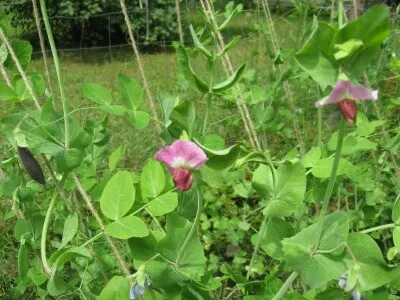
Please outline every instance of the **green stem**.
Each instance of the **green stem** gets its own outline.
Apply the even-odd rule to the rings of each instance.
[[[193,237],[195,232],[196,232],[198,224],[199,224],[201,212],[202,212],[202,197],[200,196],[199,189],[197,189],[197,197],[198,203],[196,215],[192,226],[184,242],[177,255],[175,264],[179,267],[179,262],[181,258],[184,253],[189,242]]]
[[[387,224],[374,227],[360,231],[360,233],[364,233],[365,234],[381,230],[386,229],[392,228],[396,227],[396,224],[394,223],[389,223],[391,224]]]
[[[209,116],[209,111],[212,98],[212,94],[208,94],[207,96],[206,103],[204,119],[202,133],[202,137],[204,143],[204,139],[207,132],[207,128]]]
[[[84,247],[93,242],[99,238],[105,233],[103,232],[101,232],[99,233],[93,237],[91,238],[80,246],[80,247]]]
[[[322,142],[322,109],[320,108],[319,107],[317,111],[318,113],[318,145],[321,146]]]
[[[262,223],[258,234],[256,243],[249,265],[246,277],[247,281],[248,280],[252,271],[252,266],[254,262],[255,258],[260,246],[262,237],[266,234],[265,233],[267,226],[267,221],[268,217],[265,217]]]
[[[338,0],[338,26],[340,30],[343,26],[343,12],[344,14],[343,0]]]
[[[69,129],[69,123],[67,106],[64,87],[61,76],[61,70],[57,51],[53,36],[48,17],[45,0],[40,0],[40,5],[43,19],[52,54],[55,67],[60,91],[64,117],[65,137],[65,148],[68,149],[69,147],[69,136],[70,138]]]
[[[41,238],[41,248],[40,250],[43,267],[46,273],[51,277],[52,271],[48,263],[46,253],[46,241],[48,228],[51,215],[54,208],[57,197],[57,193],[54,193],[52,197],[47,211],[46,214],[43,226]]]
[[[321,237],[324,220],[328,209],[329,202],[333,189],[336,178],[337,173],[339,166],[341,152],[344,136],[346,124],[343,118],[342,119],[340,125],[337,143],[335,154],[335,157],[332,169],[331,174],[327,188],[325,192],[323,203],[318,220],[316,232],[313,252],[315,252],[319,245]]]
[[[272,299],[273,300],[277,300],[282,299],[285,294],[299,274],[297,272],[293,272],[287,279],[284,284],[283,284],[278,292]]]

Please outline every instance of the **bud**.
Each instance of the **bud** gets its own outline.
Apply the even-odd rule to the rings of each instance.
[[[347,123],[353,123],[353,121],[356,121],[357,111],[357,105],[356,101],[348,99],[346,99],[337,103],[338,107]]]
[[[181,191],[186,191],[190,189],[192,185],[193,181],[193,177],[191,171],[181,168],[176,168],[173,172],[173,180],[177,188]]]

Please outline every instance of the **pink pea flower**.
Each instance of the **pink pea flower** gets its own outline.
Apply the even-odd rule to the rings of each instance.
[[[357,105],[356,101],[365,100],[371,100],[376,101],[378,98],[378,90],[372,90],[364,86],[360,85],[353,85],[349,80],[337,82],[331,93],[329,97],[315,103],[316,107],[320,107],[329,104],[337,104],[346,122],[351,123],[356,120],[357,110]]]
[[[165,164],[170,173],[172,174],[173,180],[177,188],[182,191],[188,191],[191,187],[193,182],[192,169],[198,169],[207,161],[207,157],[203,150],[194,143],[190,141],[178,140],[160,150],[155,154],[155,158],[159,161]]]

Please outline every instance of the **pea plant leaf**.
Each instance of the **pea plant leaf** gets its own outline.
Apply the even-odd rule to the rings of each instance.
[[[144,95],[143,90],[139,83],[128,76],[120,73],[118,75],[118,87],[124,103],[129,110],[133,110],[139,108],[142,103],[144,99]]]
[[[126,144],[121,144],[117,149],[113,151],[109,157],[109,161],[108,164],[110,171],[113,171],[115,169],[122,158],[126,150]]]
[[[121,219],[130,209],[134,203],[135,199],[135,189],[131,177],[130,173],[127,171],[118,171],[108,182],[102,194],[100,201],[100,206],[101,210],[106,217],[113,220]]]
[[[306,227],[293,237],[287,238],[282,241],[285,261],[296,271],[301,274],[302,278],[310,287],[315,288],[319,287],[334,279],[338,279],[345,271],[345,266],[335,254],[343,252],[344,244],[347,240],[349,228],[349,223],[347,213],[341,212],[336,212],[329,215],[325,218],[320,242],[315,253],[312,252],[315,240],[315,235],[317,224]],[[323,254],[318,251],[333,251],[329,254]]]
[[[205,94],[209,91],[209,87],[208,86],[192,69],[189,62],[189,58],[185,48],[183,45],[179,44],[177,47],[178,62],[186,79],[192,88],[199,91],[200,92]]]
[[[76,212],[71,212],[73,213],[69,214],[64,223],[64,225],[62,239],[60,246],[60,249],[64,247],[73,239],[77,232],[79,223],[78,218],[78,216]]]
[[[96,83],[84,83],[83,86],[83,92],[86,97],[100,105],[103,105],[108,106],[112,103],[113,99],[111,93],[108,89],[101,85]]]
[[[130,215],[125,217],[119,218],[113,222],[107,225],[106,228],[107,233],[116,238],[121,239],[127,239],[133,237],[146,237],[149,233],[147,227],[141,219],[132,215]]]
[[[358,233],[350,233],[347,242],[350,249],[356,260],[356,262],[350,253],[346,253],[345,259],[345,263],[348,269],[351,269],[356,263],[358,266],[357,279],[357,289],[362,292],[363,291],[372,290],[388,283],[392,280],[393,276],[390,269],[387,266],[380,249],[376,242],[371,237],[366,234]]]
[[[259,166],[254,173],[252,183],[255,190],[264,198],[268,201],[268,202],[263,212],[266,216],[290,216],[299,206],[303,201],[306,188],[306,180],[305,171],[301,164],[297,164],[295,165],[282,165],[276,170],[271,167],[264,165]]]
[[[153,215],[154,216],[161,216],[171,212],[177,207],[178,203],[178,194],[174,192],[169,192],[155,198],[148,203],[148,209]]]
[[[130,285],[128,279],[123,277],[124,276],[115,276],[111,278],[111,279],[107,284],[102,290],[99,296],[99,300],[110,300],[127,299],[129,298],[130,290]]]

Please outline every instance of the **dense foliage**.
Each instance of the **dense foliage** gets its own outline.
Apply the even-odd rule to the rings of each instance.
[[[13,234],[18,248],[18,278],[8,283],[5,295],[16,300],[30,293],[38,298],[65,297],[88,299],[349,299],[382,299],[395,298],[399,290],[400,214],[400,175],[397,164],[400,142],[400,131],[398,125],[399,59],[395,51],[397,41],[391,25],[389,8],[377,4],[355,20],[345,23],[343,17],[343,1],[338,1],[337,22],[330,24],[315,17],[295,49],[285,49],[283,44],[277,43],[272,26],[258,26],[259,34],[269,33],[266,50],[275,72],[268,83],[239,57],[231,64],[232,54],[241,37],[223,43],[220,36],[244,7],[231,2],[220,11],[198,10],[203,26],[189,28],[194,47],[175,43],[179,71],[176,81],[180,93],[173,96],[158,95],[158,111],[154,112],[145,105],[151,98],[147,88],[123,73],[119,73],[115,92],[96,82],[82,83],[83,93],[91,108],[103,112],[101,121],[88,117],[84,123],[79,118],[80,107],[71,105],[65,96],[62,77],[57,78],[62,95],[51,94],[42,75],[29,71],[32,49],[28,41],[6,38],[11,28],[6,15],[0,14],[0,59],[4,81],[0,81],[0,100],[11,107],[11,112],[1,119],[2,135],[7,150],[1,160],[0,195],[5,207],[4,220],[14,220]],[[126,143],[111,147],[110,138],[117,133],[109,129],[109,118],[117,118],[131,125],[131,130],[147,134],[150,126],[159,129],[153,141],[159,150],[148,154],[140,170],[125,168],[122,163],[127,151]],[[244,127],[242,140],[229,142],[216,132],[210,121],[210,113],[221,101],[236,104],[238,112],[228,122]],[[315,127],[307,131],[295,122],[304,109],[292,96],[291,79],[300,77],[319,98],[308,115]],[[287,141],[274,148],[269,144],[272,137]],[[202,71],[192,68],[194,60],[202,61]],[[204,105],[188,96],[194,93],[204,100]],[[60,72],[59,62],[53,47],[55,69]],[[298,7],[305,20],[309,12]]]
[[[51,0],[46,3],[55,39],[59,47],[77,47],[104,46],[110,44],[121,44],[127,42],[127,35],[119,1],[109,0]],[[170,43],[177,38],[177,28],[175,6],[173,1],[163,0],[157,0],[127,1],[127,7],[132,25],[135,30],[138,43],[142,44],[160,42]],[[19,0],[0,3],[0,8],[10,15],[12,23],[16,26],[20,26],[28,39],[34,42],[36,48],[38,44],[37,33],[32,12],[32,0]],[[150,7],[145,7],[148,2]]]

